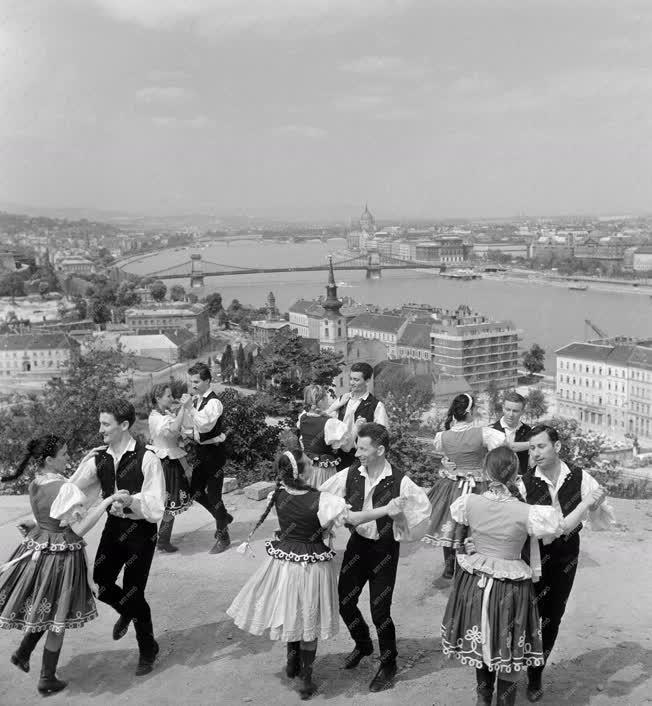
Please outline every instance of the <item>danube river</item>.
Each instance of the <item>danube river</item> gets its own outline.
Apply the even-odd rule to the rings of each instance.
[[[652,298],[634,289],[629,293],[598,291],[589,287],[588,291],[572,291],[565,287],[533,282],[486,279],[463,282],[444,279],[428,272],[404,271],[386,271],[380,280],[367,280],[364,270],[339,272],[336,276],[340,296],[349,296],[359,302],[393,308],[405,302],[425,303],[445,308],[465,304],[489,317],[510,320],[523,332],[521,346],[526,348],[536,341],[547,351],[546,372],[554,372],[554,350],[572,341],[580,341],[597,336],[585,326],[585,319],[589,319],[610,336],[622,335],[652,338]],[[311,299],[325,294],[326,272],[295,273],[224,276],[205,279],[204,295],[217,290],[222,296],[225,307],[235,298],[246,304],[263,306],[270,290],[274,292],[278,307],[284,312],[299,298]],[[329,253],[333,253],[335,261],[345,258],[345,240],[332,240],[327,243],[285,244],[254,242],[210,246],[200,250],[203,260],[219,264],[247,267],[273,267],[324,264]],[[145,275],[189,260],[189,250],[162,252],[126,267],[128,271]],[[169,279],[168,286],[178,283],[189,289],[189,281]],[[206,262],[205,271],[212,269]]]

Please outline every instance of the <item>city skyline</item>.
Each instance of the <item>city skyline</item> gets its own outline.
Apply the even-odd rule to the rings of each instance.
[[[463,9],[448,0],[428,4],[414,0],[378,2],[251,2],[244,7],[230,0],[177,1],[63,0],[54,7],[46,2],[12,3],[3,17],[0,98],[6,110],[0,114],[0,201],[32,208],[83,209],[157,215],[188,213],[232,214],[287,220],[344,220],[357,214],[366,199],[379,220],[458,219],[649,213],[652,194],[649,166],[652,149],[647,135],[652,117],[652,82],[650,78],[652,8],[637,0],[618,2],[469,2]]]

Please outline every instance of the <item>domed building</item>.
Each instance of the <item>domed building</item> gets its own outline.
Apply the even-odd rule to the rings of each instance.
[[[365,209],[360,219],[360,230],[366,233],[371,236],[375,235],[376,230],[374,217],[368,208],[368,204],[365,204]]]

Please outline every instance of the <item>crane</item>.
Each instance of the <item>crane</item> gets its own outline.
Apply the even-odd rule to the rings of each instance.
[[[585,319],[585,324],[593,330],[599,337],[604,339],[609,338],[608,334],[600,328],[589,319]]]

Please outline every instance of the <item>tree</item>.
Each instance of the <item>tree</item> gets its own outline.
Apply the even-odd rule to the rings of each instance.
[[[90,315],[94,323],[101,324],[111,321],[111,309],[104,302],[97,298],[91,299]]]
[[[194,293],[190,292],[192,293],[187,294],[187,300],[192,304],[196,304],[199,300],[198,296]]]
[[[84,353],[75,358],[61,376],[48,381],[40,398],[25,398],[19,409],[0,411],[0,422],[5,433],[0,438],[0,461],[14,463],[22,456],[17,450],[25,448],[30,438],[50,433],[65,437],[74,464],[90,449],[103,443],[98,431],[99,408],[105,400],[117,397],[132,397],[132,386],[128,377],[129,357],[124,355],[120,349],[102,350],[91,345]],[[24,486],[32,477],[31,472],[20,480]]]
[[[87,315],[87,309],[88,309],[86,300],[80,297],[76,297],[74,301],[77,314],[79,320],[85,319]]]
[[[158,280],[151,284],[149,290],[152,297],[156,302],[160,302],[164,300],[167,293],[167,287],[162,281]]]
[[[542,390],[536,388],[531,389],[526,399],[525,412],[526,416],[532,421],[536,421],[546,414],[548,410],[548,404],[545,395]]]
[[[185,288],[181,285],[173,285],[170,290],[170,299],[173,301],[183,301],[186,296],[186,292]]]
[[[295,332],[287,328],[276,332],[268,344],[260,351],[255,364],[256,374],[272,382],[273,390],[279,394],[292,397],[300,396],[305,385],[313,383],[330,387],[334,379],[341,374],[342,361],[340,356],[331,351],[315,351]]]
[[[523,364],[526,370],[532,375],[539,373],[544,370],[545,365],[544,364],[545,350],[535,342],[529,350],[523,353]]]
[[[244,380],[243,384],[249,387],[256,387],[255,370],[255,362],[253,353],[250,349],[247,353],[245,361],[245,365]]]
[[[45,298],[46,294],[50,291],[50,287],[48,282],[44,280],[39,281],[38,289],[39,295],[43,298]]]
[[[12,303],[14,303],[15,297],[20,297],[25,296],[25,284],[23,278],[17,273],[11,272],[0,279],[0,296],[5,297],[11,297]]]
[[[236,361],[238,376],[239,380],[242,381],[244,373],[245,363],[245,354],[244,349],[242,343],[240,343],[237,350],[236,357]]]
[[[232,349],[230,344],[227,344],[220,361],[220,368],[222,380],[226,383],[231,382],[235,368],[235,363]]]
[[[215,317],[221,311],[223,311],[222,298],[219,293],[212,293],[206,297],[205,302],[207,306],[208,312],[210,317]]]
[[[122,307],[131,307],[140,303],[140,295],[135,291],[136,285],[134,282],[126,281],[120,284],[116,293],[116,303]]]
[[[502,401],[501,392],[497,384],[494,379],[491,379],[485,388],[485,392],[487,404],[487,411],[490,418],[496,417],[502,410]]]
[[[598,460],[599,455],[605,446],[605,438],[601,435],[585,431],[575,419],[554,416],[541,422],[541,423],[555,428],[559,435],[561,446],[560,457],[568,464],[584,469],[591,469]]]

